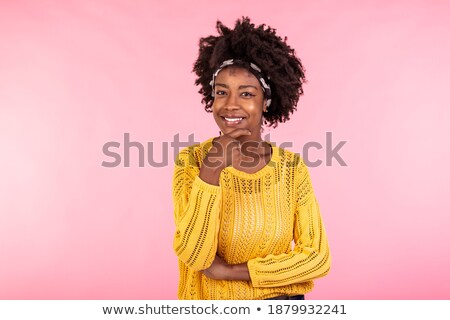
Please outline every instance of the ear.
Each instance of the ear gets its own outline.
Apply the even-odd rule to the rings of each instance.
[[[267,112],[267,99],[264,99],[263,104],[263,113]]]

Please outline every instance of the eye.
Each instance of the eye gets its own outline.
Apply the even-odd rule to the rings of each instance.
[[[256,95],[251,93],[252,92],[243,92],[241,95],[245,97],[253,97]]]
[[[227,94],[226,93],[226,92],[222,90],[217,90],[215,93],[215,94],[220,96],[221,95]]]

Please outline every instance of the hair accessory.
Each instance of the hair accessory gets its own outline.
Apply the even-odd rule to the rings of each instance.
[[[222,63],[219,67],[213,74],[212,80],[209,82],[212,87],[212,92],[210,96],[215,97],[214,90],[215,79],[220,71],[224,68],[231,65],[236,64],[236,65],[245,67],[257,78],[261,85],[266,101],[266,107],[269,107],[271,103],[271,90],[270,86],[263,76],[261,68],[260,68],[255,64],[236,59],[230,59],[222,62]],[[267,80],[270,80],[270,77],[267,76]]]

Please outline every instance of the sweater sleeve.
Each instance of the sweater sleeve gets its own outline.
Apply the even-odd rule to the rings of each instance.
[[[196,162],[192,151],[188,148],[181,151],[176,160],[173,181],[173,195],[174,211],[176,230],[173,245],[175,251],[180,260],[193,270],[198,271],[208,268],[212,264],[217,250],[218,234],[220,222],[219,220],[221,187],[209,184],[200,179],[199,174],[199,166]]]
[[[296,186],[296,208],[294,218],[294,237],[295,245],[293,250],[287,254],[273,255],[269,255],[263,258],[257,258],[247,261],[249,271],[253,287],[275,287],[288,285],[307,281],[324,276],[329,272],[331,261],[326,233],[322,221],[318,203],[314,194],[308,170],[303,161],[300,161],[296,173],[299,180]]]

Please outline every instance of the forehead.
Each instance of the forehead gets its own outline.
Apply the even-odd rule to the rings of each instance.
[[[259,82],[255,76],[249,71],[246,68],[234,66],[229,66],[227,67],[226,67],[220,71],[216,78],[216,82],[222,81],[233,80],[233,81],[238,80],[238,81],[256,85],[259,85]]]

